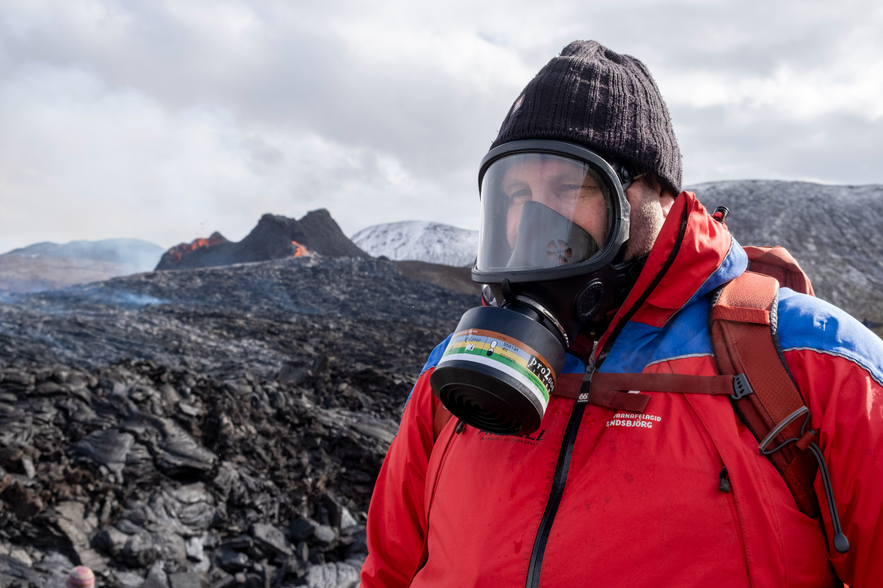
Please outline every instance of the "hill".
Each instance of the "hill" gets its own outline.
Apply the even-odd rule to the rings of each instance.
[[[371,226],[356,233],[351,238],[354,243],[371,255],[377,257],[383,256],[400,261],[421,261],[436,264],[460,267],[471,266],[474,262],[478,245],[478,232],[458,228],[438,223],[419,221],[405,221]]]
[[[0,291],[17,293],[34,292],[57,289],[77,284],[104,280],[114,277],[152,270],[165,250],[160,246],[139,239],[108,239],[96,241],[75,241],[65,244],[59,244],[47,242],[38,243],[0,255]]]
[[[723,204],[731,210],[726,224],[738,242],[747,245],[781,245],[788,249],[811,278],[817,296],[842,308],[860,320],[883,323],[883,222],[883,185],[833,186],[801,182],[763,181],[731,181],[700,184],[690,187],[709,210]]]

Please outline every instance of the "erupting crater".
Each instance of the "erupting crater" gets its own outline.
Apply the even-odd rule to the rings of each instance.
[[[172,248],[161,259],[155,270],[186,269],[222,266],[317,254],[328,257],[353,257],[364,258],[371,257],[346,237],[327,210],[321,209],[309,213],[299,220],[268,214],[263,215],[257,225],[241,242],[230,242],[217,232],[207,239],[200,238],[188,243],[183,243]]]
[[[203,238],[198,238],[189,243],[181,243],[168,250],[167,255],[172,256],[179,263],[184,255],[199,248],[217,245],[231,242],[216,231],[207,239]]]

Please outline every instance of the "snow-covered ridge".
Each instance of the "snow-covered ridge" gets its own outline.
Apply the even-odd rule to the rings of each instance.
[[[459,267],[471,266],[475,259],[478,243],[478,231],[472,231],[438,223],[422,221],[402,221],[371,226],[354,234],[350,238],[360,249],[375,257],[384,256],[395,261],[412,260]]]

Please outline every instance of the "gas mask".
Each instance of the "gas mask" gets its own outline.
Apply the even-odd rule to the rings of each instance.
[[[624,192],[634,177],[629,167],[605,160],[585,147],[558,141],[530,140],[507,143],[488,152],[480,166],[481,220],[477,260],[472,271],[473,280],[482,284],[487,305],[466,311],[430,380],[432,389],[449,411],[467,424],[496,435],[529,434],[539,427],[571,343],[588,325],[623,303],[641,268],[643,262],[623,259],[629,234],[629,205]]]

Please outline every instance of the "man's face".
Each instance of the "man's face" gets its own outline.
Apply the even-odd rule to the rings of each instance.
[[[600,247],[605,243],[607,222],[607,205],[601,189],[590,175],[586,173],[585,165],[562,158],[545,156],[523,160],[514,164],[504,174],[502,188],[510,202],[507,215],[507,237],[510,247],[514,247],[524,204],[529,201],[534,201],[549,207],[589,233]]]

